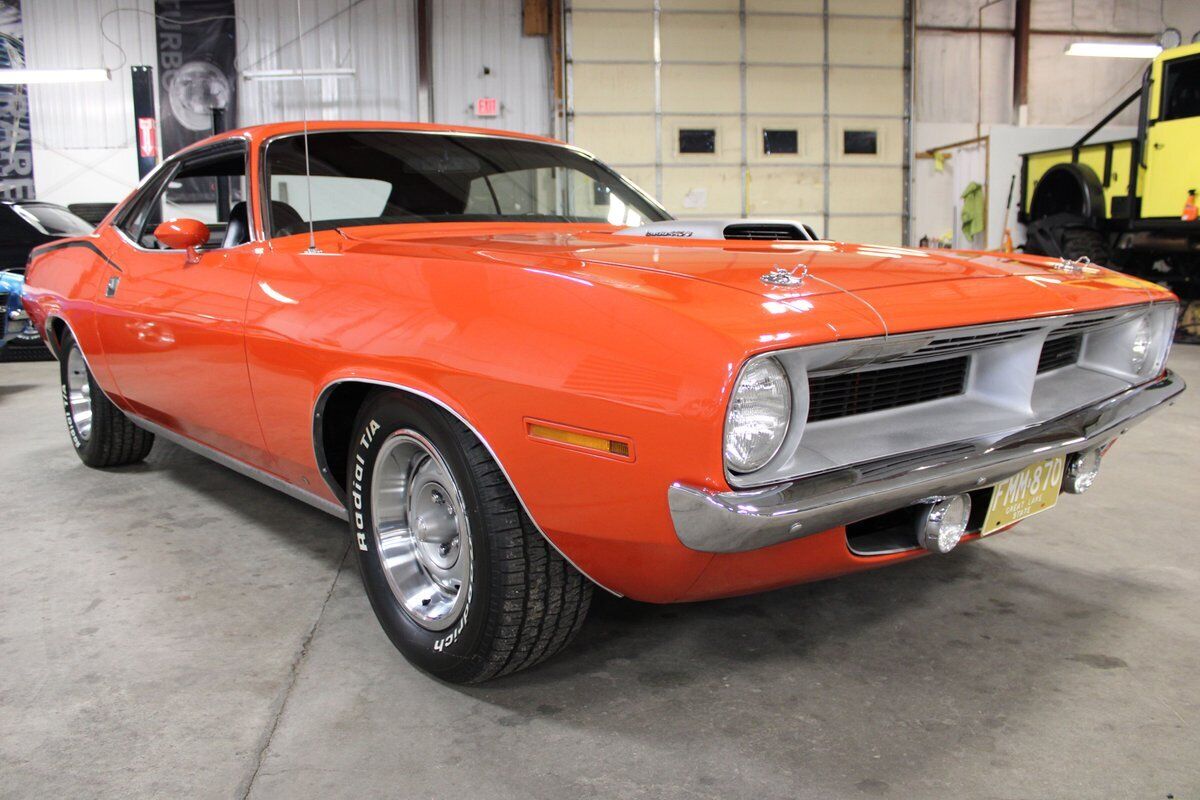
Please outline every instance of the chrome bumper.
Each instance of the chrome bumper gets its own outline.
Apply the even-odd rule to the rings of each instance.
[[[929,496],[958,494],[999,482],[1031,464],[1056,455],[1077,452],[1119,436],[1158,407],[1169,402],[1185,388],[1184,382],[1168,370],[1161,378],[1064,415],[1005,436],[981,438],[846,467],[759,489],[719,493],[675,484],[668,489],[669,506],[677,536],[686,547],[703,552],[728,553],[751,550],[810,535],[909,505]]]

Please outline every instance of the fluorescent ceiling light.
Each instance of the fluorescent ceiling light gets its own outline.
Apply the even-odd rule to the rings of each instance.
[[[1079,56],[1152,59],[1161,53],[1163,48],[1158,44],[1142,43],[1097,42],[1073,42],[1066,49],[1066,55]]]
[[[306,69],[302,71],[298,69],[280,69],[247,71],[242,73],[243,79],[248,80],[278,81],[293,80],[349,77],[355,74],[355,68],[328,68],[324,69]]]
[[[0,84],[37,84],[91,82],[102,82],[110,79],[110,72],[106,69],[0,69]]]

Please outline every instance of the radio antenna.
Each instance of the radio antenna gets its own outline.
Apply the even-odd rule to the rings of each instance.
[[[307,85],[304,67],[303,36],[303,24],[300,4],[300,0],[296,0],[296,5],[298,32],[297,44],[301,90],[301,111],[302,115],[305,176],[308,212],[309,246],[305,253],[318,253],[322,252],[316,247],[313,215],[311,172],[309,146],[309,131],[307,107]]]

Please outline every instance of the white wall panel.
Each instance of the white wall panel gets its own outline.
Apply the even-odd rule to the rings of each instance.
[[[922,26],[976,27],[980,22],[979,0],[929,0],[918,3],[916,57],[916,120],[929,123],[1017,123],[1012,103],[1013,37],[1000,34],[980,35],[920,30]],[[1121,59],[1068,57],[1063,51],[1071,41],[1087,37],[1034,34],[1030,46],[1028,125],[1088,127],[1134,90],[1147,62]],[[1156,33],[1169,25],[1180,29],[1186,42],[1200,27],[1200,2],[1189,0],[1037,0],[1032,4],[1031,23],[1033,29]],[[982,24],[992,28],[1011,28],[1014,22],[1014,0],[1005,0],[983,11]],[[1136,120],[1136,108],[1129,108],[1116,122],[1127,125]],[[979,114],[980,87],[982,91],[982,120]]]
[[[546,135],[551,134],[549,37],[527,37],[522,34],[522,0],[436,0],[430,4],[432,12],[434,121],[441,123],[474,125]],[[480,97],[496,97],[500,102],[500,115],[495,118],[474,117],[473,102]]]
[[[620,12],[610,13],[581,10],[574,13],[576,23],[572,45],[574,58],[582,61],[597,60],[633,60],[650,61],[653,56],[652,15],[645,12]]]
[[[301,25],[298,21],[294,0],[237,0],[237,10],[243,24],[239,26],[240,70],[350,68],[355,70],[354,76],[307,81],[307,90],[297,81],[241,81],[238,117],[240,126],[301,118],[305,101],[310,119],[356,119],[413,120],[417,118],[415,12],[414,0],[300,0]]]
[[[740,45],[740,28],[737,14],[714,13],[704,14],[676,13],[663,13],[661,19],[661,39],[662,57],[664,61],[729,61],[732,54],[736,60]]]
[[[747,48],[746,55],[748,63],[763,62],[777,63],[822,64],[824,50],[824,33],[819,21],[807,16],[791,15],[752,15],[747,17]]]
[[[1006,36],[978,36],[950,33],[918,32],[915,63],[917,86],[914,108],[916,119],[927,122],[974,122],[978,114],[976,106],[982,86],[982,118],[985,123],[1007,121],[1012,113],[1013,40]],[[984,81],[980,83],[979,65],[982,53]],[[1008,79],[996,79],[1004,75]]]
[[[104,83],[29,86],[32,136],[39,146],[53,149],[133,147],[132,93],[129,66],[156,63],[152,0],[28,0],[22,4],[27,67],[43,69],[66,68],[112,68],[114,78]],[[100,34],[102,28],[117,45],[105,41]]]
[[[824,106],[823,68],[819,66],[772,66],[751,64],[747,68],[747,103],[749,112],[768,114],[821,114]]]
[[[35,68],[106,67],[114,71],[109,83],[30,87],[35,179],[39,196],[63,202],[118,200],[137,184],[129,66],[157,63],[153,0],[25,0],[23,7],[27,62]],[[307,90],[297,81],[239,81],[238,125],[300,119],[305,106],[311,119],[417,120],[418,116],[415,0],[300,0],[300,21],[294,0],[236,0],[239,70],[353,68],[353,76],[306,81]],[[521,0],[436,0],[432,5],[434,121],[473,124],[543,133],[551,130],[548,37],[524,37],[521,32]],[[491,120],[475,119],[471,105],[481,95],[500,99],[502,116]],[[105,42],[101,29],[116,43]]]

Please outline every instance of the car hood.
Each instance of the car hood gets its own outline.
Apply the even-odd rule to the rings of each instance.
[[[453,250],[487,260],[581,272],[606,267],[646,270],[702,280],[765,296],[777,293],[780,287],[763,282],[763,276],[778,268],[804,278],[789,289],[793,296],[811,296],[953,280],[1063,275],[1041,259],[986,253],[972,253],[825,242],[760,242],[679,240],[618,237],[606,232],[476,233],[414,236],[393,227],[347,231],[347,239],[363,244],[353,249],[368,250],[387,249],[407,250],[413,246]]]
[[[448,232],[444,226],[420,226],[424,231],[392,226],[344,231],[349,250],[479,260],[541,270],[611,285],[634,283],[629,271],[640,271],[701,281],[752,294],[761,301],[793,301],[845,293],[869,305],[887,330],[917,329],[1076,311],[1150,300],[1152,285],[1097,267],[1066,271],[1057,259],[990,252],[927,250],[830,242],[783,242],[705,241],[615,236],[610,232],[583,229],[528,232],[485,228]],[[785,286],[765,282],[763,277],[780,268],[801,279]]]

